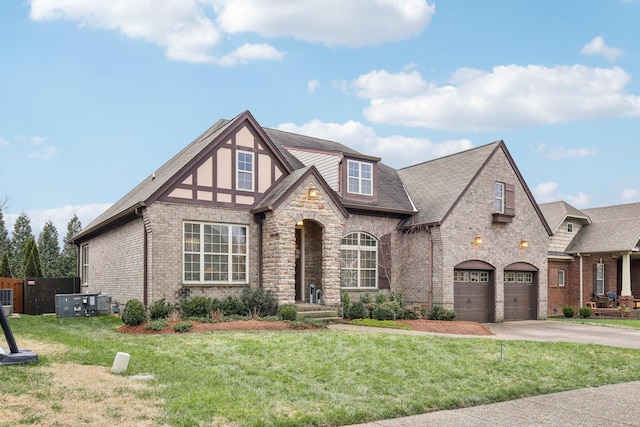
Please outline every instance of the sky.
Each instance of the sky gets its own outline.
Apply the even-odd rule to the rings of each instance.
[[[263,127],[275,128],[338,141],[399,168],[503,139],[538,203],[563,200],[580,209],[640,201],[640,0],[484,0],[313,0],[24,0],[0,2],[0,202],[9,234],[18,215],[27,213],[36,238],[47,220],[53,222],[62,238],[74,213],[85,226],[219,119],[230,119],[248,109]]]

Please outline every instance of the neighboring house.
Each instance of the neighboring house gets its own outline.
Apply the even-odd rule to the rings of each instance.
[[[636,299],[640,298],[640,203],[629,204],[579,210],[562,201],[539,205],[553,232],[549,249],[549,314],[559,313],[564,305],[580,307],[591,301],[597,305],[608,305],[606,295],[610,293],[616,294],[618,301],[628,307],[634,306],[634,294]]]
[[[457,310],[459,320],[494,321],[545,318],[547,311],[547,248],[551,231],[503,141],[398,170],[385,166],[377,157],[367,156],[335,142],[261,127],[248,111],[231,120],[220,120],[76,235],[72,240],[79,248],[79,272],[84,292],[107,292],[122,304],[133,297],[149,304],[163,297],[173,302],[184,296],[202,295],[217,298],[238,294],[245,287],[261,287],[274,292],[281,304],[312,302],[339,307],[343,291],[355,298],[366,292],[402,292],[406,302],[426,306],[440,305]]]

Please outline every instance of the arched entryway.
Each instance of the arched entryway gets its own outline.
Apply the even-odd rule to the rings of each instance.
[[[454,267],[454,310],[456,313],[456,320],[472,321],[484,323],[493,321],[494,315],[494,267],[486,262],[475,260],[471,260],[460,263]]]
[[[297,222],[295,229],[295,302],[315,303],[317,304],[322,302],[322,290],[323,248],[322,244],[323,226],[319,223],[313,220],[306,219]]]
[[[537,319],[537,299],[538,277],[538,269],[534,266],[530,264],[522,262],[517,262],[507,266],[504,271],[504,321],[529,320]]]

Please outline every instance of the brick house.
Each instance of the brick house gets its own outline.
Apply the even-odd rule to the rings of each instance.
[[[310,302],[339,307],[342,292],[349,292],[353,299],[366,292],[402,292],[407,303],[454,308],[460,320],[493,321],[545,318],[547,311],[547,247],[551,231],[504,143],[500,141],[435,160],[397,170],[383,164],[379,158],[361,154],[339,143],[261,127],[248,110],[231,120],[220,120],[87,226],[71,241],[79,247],[79,272],[84,292],[106,292],[122,303],[135,297],[147,305],[163,297],[173,302],[185,295],[201,295],[217,298],[237,294],[245,287],[261,287],[274,292],[281,304]]]
[[[562,201],[539,205],[553,232],[550,242],[549,253],[549,314],[559,313],[565,304],[578,308],[590,302],[599,307],[606,307],[624,304],[628,307],[634,307],[634,294],[637,300],[640,296],[640,203],[636,203],[579,210]],[[616,294],[612,301],[606,295],[610,293]]]

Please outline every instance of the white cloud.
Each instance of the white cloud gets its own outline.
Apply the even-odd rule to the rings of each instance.
[[[569,149],[562,146],[550,148],[550,149],[545,151],[544,145],[539,147],[539,151],[544,155],[542,156],[548,159],[557,160],[565,158],[579,158],[593,156],[597,155],[599,151],[597,148],[589,148],[585,147],[581,148],[571,148]]]
[[[1,137],[0,138],[0,147],[4,147],[9,145],[11,143],[5,139]]]
[[[48,138],[39,136],[33,136],[31,137],[30,138],[30,142],[35,145],[39,145],[42,144],[47,141]]]
[[[620,197],[623,202],[624,203],[628,203],[640,201],[640,189],[623,189],[620,194]]]
[[[314,93],[317,88],[319,87],[320,83],[318,80],[312,80],[307,82],[307,87],[310,93]]]
[[[231,53],[215,60],[216,63],[223,66],[234,66],[240,64],[246,64],[255,60],[280,60],[284,57],[284,53],[278,51],[268,44],[250,44],[246,43]]]
[[[574,196],[563,194],[557,191],[559,186],[556,182],[543,182],[534,187],[532,191],[538,203],[544,203],[562,200],[579,209],[587,207],[591,200],[591,196],[581,192]]]
[[[602,56],[607,60],[612,62],[625,53],[620,49],[607,46],[602,36],[597,36],[583,47],[581,51],[582,55],[598,55]]]
[[[369,0],[318,0],[311,2],[283,0],[273,0],[266,2],[262,0],[211,0],[218,15],[217,22],[223,31],[230,34],[253,32],[265,37],[292,37],[299,40],[324,44],[355,47],[380,44],[404,39],[417,35],[425,29],[435,12],[435,6],[429,4],[424,0],[377,0],[373,2]]]
[[[508,65],[494,67],[491,72],[466,68],[454,72],[451,79],[455,84],[439,86],[433,83],[425,83],[416,71],[395,73],[376,71],[360,76],[351,83],[360,96],[370,100],[370,105],[364,111],[366,118],[372,122],[458,131],[474,131],[508,129],[578,120],[591,120],[615,117],[640,117],[640,96],[625,94],[622,89],[630,82],[631,76],[620,68],[593,68],[582,65],[549,67],[534,65],[524,66]]]
[[[36,159],[49,160],[56,158],[58,156],[59,150],[55,147],[46,145],[40,149],[36,150],[29,153],[28,158]]]
[[[198,63],[209,63],[227,66],[245,63],[255,59],[280,60],[283,54],[267,44],[248,44],[229,54],[213,55],[214,48],[223,41],[223,37],[243,33],[251,33],[270,38],[277,37],[290,38],[329,45],[352,46],[374,45],[409,38],[422,32],[435,12],[435,7],[424,0],[377,0],[373,3],[369,0],[320,0],[312,2],[292,2],[288,0],[272,0],[268,2],[260,0],[166,0],[160,1],[136,0],[91,1],[85,0],[31,0],[30,18],[35,21],[65,20],[75,22],[81,27],[114,31],[128,38],[140,39],[161,47],[170,60]]]
[[[83,226],[87,226],[92,221],[99,215],[112,205],[109,203],[95,203],[84,205],[66,205],[54,208],[25,211],[28,217],[31,225],[34,236],[37,239],[44,226],[47,221],[51,221],[57,229],[61,244],[67,233],[67,225],[75,213]],[[20,214],[13,214],[7,213],[5,216],[5,225],[7,230],[11,235],[16,220]]]
[[[365,154],[381,157],[383,163],[395,167],[403,167],[468,149],[473,147],[472,141],[464,139],[435,143],[423,138],[412,138],[401,136],[379,137],[372,128],[355,121],[348,121],[344,123],[325,123],[316,119],[299,126],[292,123],[281,124],[277,128],[290,132],[298,133],[339,142]]]

